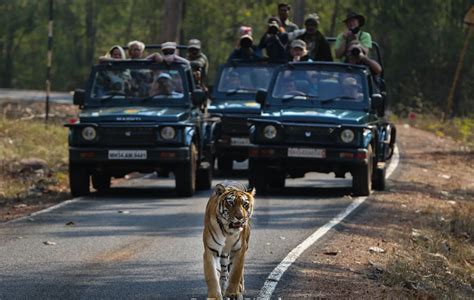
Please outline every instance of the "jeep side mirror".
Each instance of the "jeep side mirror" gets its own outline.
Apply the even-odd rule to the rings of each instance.
[[[80,106],[84,105],[85,101],[85,91],[82,89],[76,89],[74,92],[73,100],[73,104],[76,105]]]
[[[376,111],[376,112],[379,117],[383,117],[385,113],[384,97],[380,94],[378,93],[374,93],[376,94],[372,94],[371,99],[371,105],[372,109]]]
[[[267,92],[263,90],[258,90],[256,96],[256,102],[260,104],[262,107],[264,106],[267,95]]]
[[[206,100],[207,99],[206,94],[204,91],[200,90],[195,90],[192,94],[192,101],[193,105],[198,106],[198,107],[202,105]]]

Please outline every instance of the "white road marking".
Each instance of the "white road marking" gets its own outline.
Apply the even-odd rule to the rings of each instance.
[[[34,212],[26,216],[21,217],[16,219],[11,220],[4,223],[3,224],[15,223],[26,219],[29,219],[37,215],[38,215],[52,211],[59,208],[70,204],[78,201],[82,199],[83,198],[76,198],[74,199],[68,200],[42,210]]]
[[[265,282],[256,299],[270,299],[279,281],[284,273],[296,260],[300,255],[335,226],[338,224],[368,198],[366,197],[357,197],[346,209],[320,228],[319,228],[305,240],[292,250],[270,274]],[[393,156],[386,171],[386,177],[389,178],[399,164],[399,154],[398,147],[395,147]]]

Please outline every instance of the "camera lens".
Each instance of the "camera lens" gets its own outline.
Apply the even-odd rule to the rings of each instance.
[[[355,56],[359,56],[361,51],[360,50],[359,48],[353,48],[351,51],[351,55]]]

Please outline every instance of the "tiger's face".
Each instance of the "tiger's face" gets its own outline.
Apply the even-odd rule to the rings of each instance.
[[[248,191],[244,191],[230,187],[225,187],[218,184],[216,187],[216,192],[219,198],[218,212],[221,222],[232,231],[240,231],[247,225],[253,211],[255,189]]]

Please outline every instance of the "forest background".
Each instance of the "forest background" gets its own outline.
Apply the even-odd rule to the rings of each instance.
[[[265,31],[268,16],[277,15],[277,1],[237,0],[233,1],[203,0],[54,0],[54,36],[51,77],[53,90],[68,91],[84,87],[91,65],[114,44],[125,44],[131,40],[140,40],[148,44],[156,44],[172,39],[184,45],[191,38],[201,39],[203,52],[209,57],[211,85],[219,64],[224,62],[236,44],[238,28],[242,25],[252,26],[254,38],[257,42]],[[400,115],[416,112],[432,112],[442,116],[446,111],[446,103],[454,75],[468,30],[463,21],[465,14],[473,4],[473,0],[349,0],[315,1],[294,0],[289,2],[292,6],[291,19],[301,27],[305,16],[316,11],[321,19],[319,30],[327,36],[335,36],[346,28],[342,22],[349,8],[366,16],[366,23],[364,27],[381,46],[390,108]],[[49,1],[19,0],[0,0],[0,88],[45,89]],[[453,116],[472,117],[474,113],[474,46],[472,42],[468,46],[457,87],[454,94]]]

